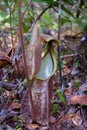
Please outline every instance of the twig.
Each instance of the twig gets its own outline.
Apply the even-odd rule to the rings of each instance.
[[[10,13],[10,25],[11,37],[12,44],[13,50],[14,52],[14,47],[13,36],[12,23],[12,14],[11,16],[12,10],[12,5],[11,3],[9,7]],[[10,2],[11,2],[11,1],[10,0]]]
[[[52,7],[51,6],[50,4],[48,7],[43,10],[33,23],[32,22],[31,28],[30,28],[25,36],[26,39],[27,35],[28,37],[30,33],[37,22],[48,9]]]
[[[22,15],[22,20],[27,10],[31,4],[32,2],[32,0],[30,0],[23,14]]]
[[[86,121],[85,117],[84,110],[85,109],[81,108],[81,112],[83,119],[84,123]]]
[[[60,52],[60,46],[59,44],[57,49],[58,51],[58,60],[59,74],[59,84],[61,88],[62,85],[62,72],[61,65]],[[60,40],[60,26],[61,12],[61,0],[59,0],[58,11],[58,40]]]
[[[17,86],[17,85],[9,82],[5,83],[7,82],[0,81],[0,89],[2,87],[3,88],[10,91],[16,88]]]
[[[65,58],[78,56],[78,54],[68,54],[70,55],[65,55],[60,57],[61,59]]]
[[[24,62],[25,70],[27,80],[29,87],[28,86],[30,98],[31,103],[30,101],[32,109],[32,115],[34,120],[36,118],[33,116],[35,116],[34,112],[34,108],[32,96],[31,90],[30,85],[31,87],[32,81],[30,84],[30,80],[28,76],[28,72],[26,60],[25,51],[23,41],[22,29],[22,25],[21,12],[21,0],[18,0],[18,23],[19,21],[18,25],[19,33],[19,37],[22,49]]]
[[[58,11],[58,40],[60,40],[60,25],[61,13],[61,0],[59,0]]]

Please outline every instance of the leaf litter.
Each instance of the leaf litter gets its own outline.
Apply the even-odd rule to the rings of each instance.
[[[87,100],[86,102],[87,94],[87,80],[86,73],[87,69],[86,62],[87,64],[86,57],[86,46],[85,44],[80,46],[79,49],[79,53],[78,50],[79,42],[78,42],[81,38],[83,36],[81,36],[75,40],[75,37],[72,43],[71,41],[71,37],[68,36],[68,41],[66,36],[65,42],[67,42],[67,41],[71,44],[75,44],[74,49],[79,54],[76,56],[72,55],[74,56],[69,57],[70,54],[67,54],[67,58],[63,58],[61,57],[63,61],[62,70],[63,86],[62,91],[60,87],[59,89],[58,86],[58,79],[57,81],[58,71],[53,77],[53,82],[52,86],[53,86],[51,94],[51,101],[52,99],[51,105],[56,104],[52,106],[56,108],[54,110],[53,108],[49,117],[49,130],[65,130],[69,129],[73,130],[86,130],[87,128]],[[12,53],[9,57],[7,50],[11,48],[8,46],[4,50],[3,46],[0,51],[0,55],[1,59],[0,64],[1,65],[0,70],[0,130],[6,129],[7,130],[47,130],[48,126],[41,125],[38,121],[38,123],[32,122],[34,123],[28,123],[24,124],[20,114],[21,102],[22,95],[25,91],[26,89],[24,80],[26,79],[24,70],[24,66],[23,62],[22,53],[18,55],[18,56],[15,60],[11,59],[15,57]],[[65,51],[70,52],[70,50],[67,46],[63,45],[63,51],[62,49],[63,56],[65,55]],[[57,91],[58,89],[62,92],[62,96],[57,96]],[[62,101],[61,98],[62,98],[66,99]],[[11,49],[13,49],[12,46]],[[77,48],[76,46],[77,43]]]

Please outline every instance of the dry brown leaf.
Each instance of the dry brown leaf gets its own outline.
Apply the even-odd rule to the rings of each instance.
[[[70,70],[65,64],[62,68],[63,74],[63,76],[68,76],[70,74]]]
[[[0,114],[0,124],[3,123],[4,119],[5,120],[7,116],[4,112],[1,116]]]
[[[14,102],[13,104],[12,102],[12,108],[15,109],[20,109],[20,104],[18,102]]]
[[[10,57],[4,52],[2,51],[0,51],[0,69],[7,66],[8,65],[12,64]]]
[[[18,121],[18,116],[16,114],[14,117],[13,115],[12,121]]]
[[[50,116],[49,119],[49,123],[55,123],[56,122],[56,118],[52,116]]]
[[[80,116],[76,116],[72,118],[73,125],[74,124],[77,126],[81,126],[81,125],[83,121],[81,117]]]
[[[87,101],[86,98],[87,100],[87,95],[76,95],[70,98],[70,104],[74,104],[87,105]]]
[[[9,97],[10,95],[10,91],[6,90],[5,89],[4,96],[5,97]]]
[[[85,83],[82,84],[79,88],[81,92],[83,92],[87,91],[87,81],[86,79]]]
[[[20,76],[21,77],[25,77],[25,73],[24,62],[22,54],[21,57],[20,55],[16,61],[15,59],[15,63],[13,65],[14,68],[13,75],[17,77]]]
[[[39,127],[38,124],[28,124],[27,123],[26,128],[30,130],[34,130]]]
[[[46,126],[43,126],[39,127],[39,130],[48,130],[48,127]],[[51,130],[52,130],[52,129],[51,128]]]
[[[66,96],[70,96],[72,93],[72,88],[68,87],[70,88],[65,88],[64,93]]]
[[[57,123],[60,124],[66,121],[67,121],[71,120],[74,115],[75,114],[69,113],[65,114],[67,115],[62,115],[60,119],[60,121],[59,119]]]

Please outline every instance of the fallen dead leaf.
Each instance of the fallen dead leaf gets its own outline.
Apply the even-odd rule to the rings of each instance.
[[[3,122],[6,118],[6,114],[4,112],[1,116],[0,114],[0,124],[3,123]]]
[[[13,104],[12,102],[12,108],[15,109],[20,109],[20,104],[18,102],[14,102]]]
[[[87,100],[87,95],[76,95],[71,97],[69,102],[70,104],[74,104],[87,105],[87,101],[86,98]]]
[[[26,128],[30,130],[35,130],[33,129],[39,128],[38,124],[28,124],[27,123]]]
[[[83,85],[80,86],[79,89],[82,93],[83,92],[87,91],[87,79],[84,84],[83,82]]]
[[[68,76],[70,74],[70,70],[65,64],[62,68],[63,74],[63,76]]]
[[[72,90],[73,91],[71,87],[67,88],[65,88],[64,93],[66,96],[70,96],[72,94]]]
[[[74,114],[72,113],[67,113],[66,115],[62,115],[62,116],[57,122],[57,124],[60,124],[66,121],[71,121],[72,117],[74,117]]]
[[[18,116],[16,114],[14,117],[13,115],[12,121],[17,121],[18,120]]]
[[[7,90],[5,90],[4,95],[4,97],[9,97],[10,96],[10,92]]]
[[[21,76],[21,77],[25,77],[25,72],[24,65],[23,56],[21,55],[17,58],[19,59],[16,59],[13,65],[14,69],[13,74],[14,75],[18,77]]]
[[[80,116],[76,116],[72,118],[73,125],[74,124],[77,126],[81,126],[81,125],[83,121],[81,117]]]
[[[55,123],[56,122],[56,118],[52,116],[50,116],[49,119],[49,123]]]
[[[12,64],[10,57],[4,52],[2,51],[0,51],[0,68],[6,67],[8,65]]]

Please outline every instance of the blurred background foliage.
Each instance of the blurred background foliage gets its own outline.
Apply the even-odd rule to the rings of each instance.
[[[22,22],[23,32],[24,34],[28,32],[28,31],[31,27],[32,23],[38,18],[38,20],[37,20],[41,33],[43,30],[44,29],[53,29],[57,31],[58,29],[58,1],[56,0],[31,0],[33,1],[27,0],[23,0],[22,2],[21,0],[22,6],[21,8],[22,12]],[[81,31],[86,30],[87,22],[86,24],[87,16],[87,4],[86,0],[62,0],[62,7],[61,22],[61,26],[68,26],[77,25]],[[14,33],[15,34],[17,30],[18,24],[18,7],[17,0],[5,0],[0,2],[0,24],[1,30],[5,30],[5,31],[9,32],[10,24],[11,22],[12,24],[12,29]],[[41,14],[43,11],[44,13],[41,16]],[[39,17],[40,15],[40,19]]]

